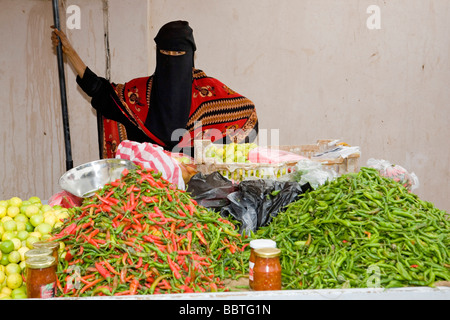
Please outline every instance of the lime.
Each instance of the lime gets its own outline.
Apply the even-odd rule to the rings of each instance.
[[[3,253],[8,254],[12,251],[14,250],[14,242],[10,240],[5,240],[0,243],[0,249]]]
[[[16,231],[17,229],[17,225],[16,221],[12,220],[8,220],[3,223],[3,228],[4,226],[5,231]]]
[[[10,240],[16,237],[16,232],[14,231],[5,231],[2,236],[2,241],[9,240]]]
[[[22,246],[19,250],[18,248],[19,255],[20,254],[22,262],[23,261],[25,261],[25,256],[24,256],[26,252],[30,250],[30,248],[26,247],[25,245],[23,248]]]
[[[42,223],[36,226],[35,230],[43,235],[48,234],[52,231],[52,225],[49,224],[45,222],[42,222]]]
[[[0,271],[0,284],[3,283],[6,278],[5,272],[4,271]]]
[[[20,230],[22,231],[18,231],[17,236],[18,239],[22,240],[22,241],[27,239],[29,235],[29,232],[25,230]]]
[[[39,213],[37,214],[35,214],[30,217],[30,223],[35,227],[36,227],[42,223],[43,223],[44,219],[43,215]]]
[[[19,252],[17,251],[13,251],[8,255],[8,259],[10,263],[16,263],[16,264],[20,262],[21,260],[21,256]]]
[[[17,222],[17,232],[21,231],[25,231],[26,229],[26,223],[22,222],[18,221],[20,222]]]
[[[25,225],[25,230],[29,232],[33,232],[34,230],[34,228],[32,224],[28,221]]]
[[[43,212],[44,213],[49,211],[53,209],[50,205],[46,204],[42,205],[40,209],[42,213]]]
[[[32,196],[27,200],[30,201],[32,203],[37,203],[41,204],[42,203],[40,198],[36,196]]]
[[[6,286],[4,287],[0,290],[1,295],[2,294],[4,294],[10,296],[10,295],[12,291],[11,289]]]
[[[28,218],[25,214],[21,213],[19,213],[14,219],[14,221],[18,222],[22,222],[24,223],[28,222]]]
[[[8,200],[10,206],[14,206],[19,208],[22,202],[22,199],[18,197],[13,197]]]
[[[53,215],[48,215],[48,216],[44,218],[44,223],[46,223],[53,227],[56,222],[57,221],[55,216]]]
[[[24,260],[19,263],[20,268],[21,268],[23,274],[23,271],[26,267],[26,262],[24,257]]]
[[[1,222],[0,223],[0,240],[2,236],[5,231]]]
[[[19,273],[15,273],[10,275],[9,275],[6,280],[7,287],[11,289],[15,289],[20,287],[22,285],[23,281],[22,277]]]
[[[41,233],[37,231],[32,231],[34,232],[31,232],[30,231],[29,236],[33,236],[39,239],[41,239],[42,234]]]
[[[8,258],[8,254],[2,254],[1,258],[0,259],[0,264],[3,266],[5,266],[9,264],[10,263]]]
[[[21,270],[20,266],[16,263],[10,263],[6,265],[5,270],[6,275],[9,276],[16,273],[20,274]]]
[[[7,211],[7,207],[1,206],[0,207],[0,218],[4,218],[2,217],[6,216]]]
[[[52,235],[50,234],[43,234],[40,240],[42,241],[46,241],[51,238],[52,238]]]
[[[25,214],[26,212],[26,210],[29,205],[30,204],[26,205],[25,206],[22,202],[22,205],[20,207],[20,212],[21,214]]]
[[[16,237],[15,237],[10,240],[13,242],[14,246],[14,250],[18,250],[22,245],[22,244],[21,240]]]
[[[13,218],[19,214],[20,212],[20,208],[16,206],[9,206],[7,209],[7,215],[12,218]]]
[[[1,222],[4,223],[6,221],[13,220],[13,218],[7,215],[8,216],[6,216],[2,218],[1,217]]]
[[[30,234],[26,240],[26,245],[29,249],[33,249],[33,243],[39,241],[39,238],[35,236],[31,235]]]
[[[9,204],[7,200],[0,200],[0,206],[7,207],[9,206]]]
[[[11,293],[11,297],[14,299],[22,299],[27,298],[26,289],[26,287],[22,286],[21,287],[13,289]]]
[[[25,210],[25,215],[29,218],[30,218],[34,215],[38,214],[40,211],[39,207],[35,204],[30,204]]]

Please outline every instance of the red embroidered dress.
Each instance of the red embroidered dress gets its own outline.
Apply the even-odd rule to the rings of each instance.
[[[151,107],[150,100],[153,76],[134,79],[124,84],[110,84],[106,79],[96,76],[88,67],[82,79],[77,76],[77,81],[80,86],[92,99],[91,105],[103,114],[103,158],[113,158],[120,142],[127,139],[139,142],[150,142],[158,144],[171,151],[176,146],[178,152],[192,153],[189,149],[193,147],[193,140],[199,138],[208,139],[212,141],[233,142],[241,143],[253,141],[258,131],[258,120],[254,104],[247,98],[237,93],[218,80],[207,76],[202,70],[193,69],[193,76],[191,102],[189,117],[185,127],[177,130],[171,135],[174,142],[171,146],[157,137],[148,126],[149,111]]]

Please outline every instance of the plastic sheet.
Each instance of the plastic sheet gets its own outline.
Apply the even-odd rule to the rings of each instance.
[[[226,217],[229,215],[241,223],[239,232],[248,234],[250,231],[255,232],[261,227],[269,224],[276,215],[280,212],[290,203],[298,199],[298,196],[310,188],[309,184],[302,185],[296,182],[287,181],[267,180],[262,179],[258,180],[250,180],[242,181],[238,186],[238,191],[229,194],[228,197],[230,204],[221,209],[221,216]]]
[[[187,185],[187,192],[191,193],[191,196],[196,200],[199,205],[219,211],[223,207],[229,204],[230,202],[227,197],[229,194],[238,190],[237,184],[235,184],[231,181],[223,176],[218,172],[213,172],[213,173],[206,175],[202,173],[198,173],[191,178]]]

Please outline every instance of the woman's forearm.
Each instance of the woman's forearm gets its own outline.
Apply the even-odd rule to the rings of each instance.
[[[80,78],[83,78],[86,68],[86,66],[85,64],[79,56],[76,51],[72,50],[71,51],[66,53],[67,56],[70,62],[74,68],[76,72]]]

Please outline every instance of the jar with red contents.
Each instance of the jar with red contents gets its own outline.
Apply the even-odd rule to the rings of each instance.
[[[255,250],[255,263],[253,273],[254,278],[253,283],[253,290],[257,291],[272,290],[281,290],[282,286],[281,279],[281,266],[279,257],[280,257],[281,250],[277,248],[261,248]]]
[[[26,259],[26,280],[27,298],[54,298],[56,291],[56,282],[57,278],[56,274],[57,268],[56,259],[51,255],[46,256],[39,256],[31,257]]]
[[[250,289],[253,289],[254,273],[255,255],[254,251],[257,249],[264,248],[276,248],[276,242],[272,240],[268,239],[258,239],[250,241],[250,247],[249,268],[249,285]]]

